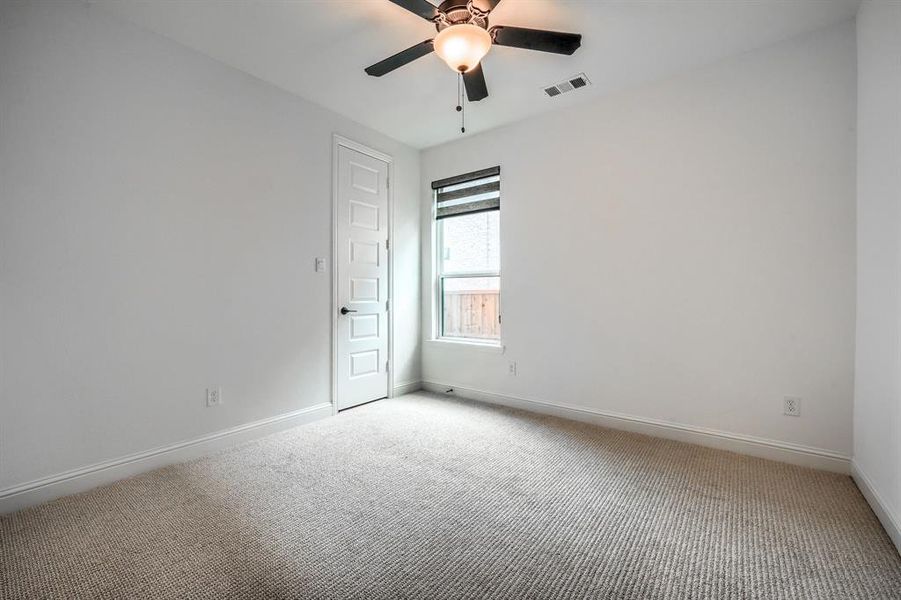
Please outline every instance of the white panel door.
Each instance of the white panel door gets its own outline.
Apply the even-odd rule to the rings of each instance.
[[[337,320],[337,404],[339,410],[388,396],[388,266],[387,253],[388,225],[388,163],[339,145],[337,171]]]

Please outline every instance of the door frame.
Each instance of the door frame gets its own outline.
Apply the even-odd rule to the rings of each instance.
[[[394,166],[393,157],[333,132],[332,149],[332,193],[331,206],[332,212],[330,272],[331,284],[330,306],[331,314],[330,321],[331,325],[330,394],[333,416],[338,413],[337,378],[338,344],[338,266],[337,262],[338,252],[338,171],[339,151],[341,147],[349,149],[386,163],[388,176],[388,236],[389,244],[387,252],[388,258],[387,270],[388,274],[388,308],[387,312],[388,322],[388,372],[386,397],[393,397],[395,363],[394,358],[394,255],[395,251],[394,232]]]

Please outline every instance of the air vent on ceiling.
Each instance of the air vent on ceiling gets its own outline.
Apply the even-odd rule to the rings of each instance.
[[[590,85],[590,82],[584,73],[580,73],[558,83],[544,88],[546,95],[550,97],[554,97]]]

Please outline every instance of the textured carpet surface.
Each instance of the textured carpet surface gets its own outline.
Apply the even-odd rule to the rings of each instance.
[[[847,477],[624,432],[423,394],[417,394],[360,407],[334,418],[286,431],[200,460],[163,469],[0,518],[0,596],[4,598],[366,598],[763,598],[901,598],[901,559],[851,480]]]

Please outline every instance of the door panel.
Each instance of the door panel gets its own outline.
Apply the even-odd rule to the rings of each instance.
[[[350,337],[351,341],[366,339],[379,336],[379,314],[373,314],[371,315],[352,315],[350,318]]]
[[[388,235],[388,163],[339,145],[337,171],[337,305],[334,310],[348,309],[347,314],[337,313],[337,402],[339,410],[385,397],[388,392],[388,373],[387,369],[388,345],[387,315],[388,283],[387,241]]]
[[[369,302],[379,302],[379,296],[380,278],[352,278],[350,281],[351,284],[350,303]]]

